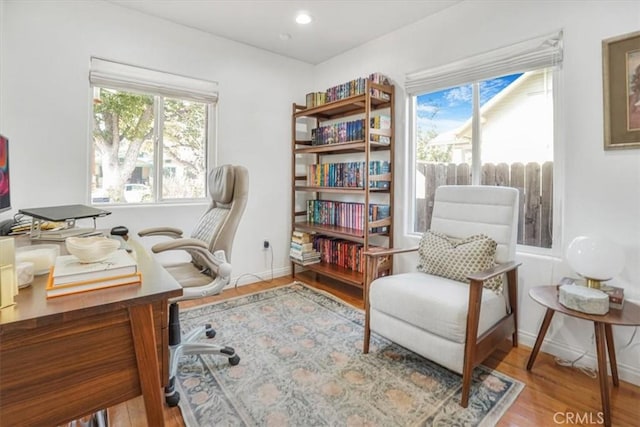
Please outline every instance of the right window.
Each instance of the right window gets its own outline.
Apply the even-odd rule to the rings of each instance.
[[[561,31],[536,37],[451,63],[406,74],[405,89],[408,96],[409,140],[409,156],[414,164],[408,170],[412,191],[406,195],[414,202],[410,213],[408,232],[422,233],[430,228],[435,190],[441,185],[483,185],[508,186],[518,189],[520,205],[517,243],[531,248],[554,249],[554,228],[559,236],[561,201],[554,193],[554,172],[557,180],[561,176],[554,164],[554,155],[562,151],[554,139],[557,134],[557,126],[558,84],[562,67],[563,47],[563,35]]]
[[[415,193],[414,232],[421,233],[429,229],[435,189],[440,185],[465,184],[511,186],[520,191],[520,221],[518,229],[518,244],[546,248],[552,246],[554,107],[553,68],[540,68],[533,70],[477,80],[453,87],[414,95],[414,103]]]

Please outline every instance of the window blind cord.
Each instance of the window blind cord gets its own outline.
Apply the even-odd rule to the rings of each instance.
[[[267,280],[253,273],[244,273],[237,277],[234,285],[234,289],[238,289],[238,283],[241,278],[247,276],[252,276],[260,280],[261,282],[270,283],[273,281],[274,277],[274,270],[273,266],[274,260],[274,256],[273,249],[272,245],[269,245],[270,255],[270,279]]]
[[[591,378],[597,378],[597,373],[596,369],[583,365],[579,366],[575,365],[587,354],[589,350],[585,350],[580,356],[573,360],[569,360],[558,357],[554,357],[555,362],[559,365],[562,366],[574,368]],[[592,334],[591,339],[591,345],[593,348],[595,338],[595,334]]]

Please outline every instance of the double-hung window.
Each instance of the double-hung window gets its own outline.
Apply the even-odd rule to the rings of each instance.
[[[535,39],[438,68],[408,75],[406,85],[409,96],[410,136],[414,162],[412,182],[414,204],[411,232],[421,233],[429,228],[435,191],[439,185],[495,185],[516,187],[520,193],[520,222],[518,228],[518,244],[551,249],[553,240],[553,207],[554,137],[554,99],[558,95],[555,83],[562,57],[561,33]]]
[[[90,83],[92,87],[92,119],[90,183],[90,191],[92,203],[132,204],[195,200],[205,199],[207,172],[213,150],[215,107],[217,100],[217,87],[216,83],[100,59],[91,58]]]

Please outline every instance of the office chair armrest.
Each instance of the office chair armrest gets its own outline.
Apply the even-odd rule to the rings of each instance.
[[[227,263],[224,251],[216,251],[215,255],[210,252],[207,244],[200,240],[192,238],[182,238],[164,242],[158,243],[152,246],[152,252],[157,253],[173,250],[187,250],[197,252],[200,256],[205,265],[201,266],[206,268],[221,276],[229,276],[231,272],[231,265]]]
[[[177,238],[170,241],[161,242],[153,245],[151,249],[154,253],[158,253],[171,250],[186,250],[186,249],[199,251],[204,250],[208,253],[208,246],[202,241],[197,239],[189,238]]]
[[[182,238],[183,231],[179,229],[170,227],[156,227],[144,229],[138,232],[139,237],[154,236],[165,236],[173,238]]]

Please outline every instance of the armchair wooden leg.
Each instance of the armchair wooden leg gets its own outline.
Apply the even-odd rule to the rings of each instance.
[[[472,280],[470,284],[467,320],[463,373],[461,406],[465,408],[468,406],[469,397],[476,354],[476,347],[482,290],[482,282],[477,282]]]
[[[378,262],[377,258],[371,259],[368,255],[365,259],[365,272],[366,272],[363,285],[363,299],[365,311],[364,336],[363,345],[363,353],[368,355],[370,343],[370,314],[369,291],[371,282],[376,276],[378,266]]]
[[[507,272],[507,283],[509,295],[509,301],[511,308],[511,312],[513,319],[514,331],[512,335],[512,346],[517,348],[518,344],[518,314],[517,281],[517,268]]]
[[[368,354],[369,350],[370,338],[370,309],[368,301],[368,287],[365,283],[364,296],[365,313],[364,332],[363,349],[363,353]]]

